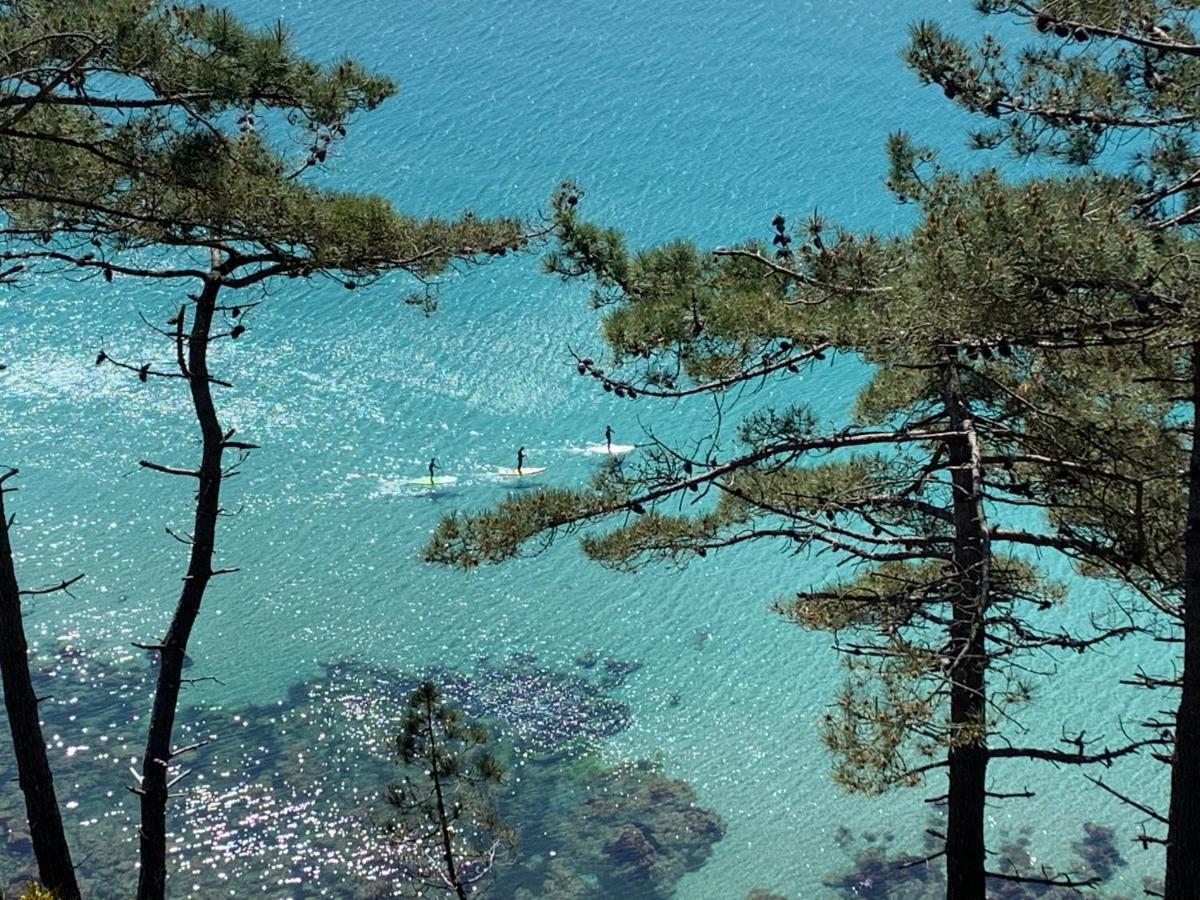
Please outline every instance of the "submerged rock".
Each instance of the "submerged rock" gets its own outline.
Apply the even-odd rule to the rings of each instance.
[[[655,864],[656,847],[648,837],[646,832],[639,826],[630,824],[621,828],[616,837],[604,846],[605,853],[619,866],[632,868],[642,874],[648,875]]]
[[[595,650],[590,650],[576,657],[575,663],[579,668],[589,669],[593,668],[598,664],[600,657],[599,651]]]
[[[1108,880],[1114,875],[1116,869],[1128,865],[1127,861],[1123,858],[1116,846],[1114,829],[1090,821],[1083,824],[1084,838],[1072,844],[1072,849],[1087,866],[1090,873],[1102,880]]]
[[[681,874],[701,866],[724,829],[718,817],[694,806],[692,789],[648,766],[605,767],[590,750],[631,721],[631,711],[595,681],[544,666],[532,655],[477,663],[475,671],[405,674],[379,667],[342,663],[329,665],[321,677],[294,685],[275,703],[224,709],[180,706],[176,744],[203,744],[185,758],[191,774],[178,804],[171,811],[173,897],[196,898],[249,894],[304,900],[333,896],[353,900],[402,896],[412,892],[381,827],[384,786],[397,775],[390,754],[406,696],[422,677],[437,675],[503,736],[511,775],[500,813],[522,833],[515,857],[500,868],[490,897],[499,900],[608,898],[656,900],[670,896]],[[54,695],[42,706],[48,734],[57,736],[51,755],[65,811],[92,900],[127,900],[136,881],[137,806],[123,790],[143,749],[145,708],[155,673],[134,653],[121,665],[102,665],[82,652],[67,652],[50,661],[38,677],[54,679]],[[16,782],[0,780],[0,856],[5,878],[27,881],[33,862]],[[654,852],[641,869],[605,854],[626,827],[638,828]]]
[[[587,890],[577,895],[598,900],[613,897],[665,900],[673,895],[680,877],[701,867],[725,832],[725,822],[713,812],[697,805],[695,791],[685,782],[667,777],[651,763],[628,763],[609,769],[595,759],[584,759],[571,766],[543,762],[522,767],[521,780],[537,787],[523,797],[516,793],[501,808],[507,819],[522,822],[521,853],[536,852],[560,863],[555,873],[502,873],[495,887],[502,898],[514,884],[518,884],[514,898],[559,897],[557,879],[568,870],[573,891]],[[552,797],[554,801],[537,810],[528,807],[532,797]]]
[[[864,831],[858,844],[848,829],[839,828],[835,841],[852,860],[852,869],[824,878],[825,885],[836,892],[834,896],[867,900],[940,900],[946,895],[943,861],[925,862],[926,857],[941,848],[927,834],[921,854],[909,853],[893,849],[894,834],[880,835]],[[1072,845],[1078,861],[1066,860],[1067,866],[1061,870],[1080,880],[1096,877],[1101,885],[1111,879],[1117,868],[1126,864],[1115,847],[1113,829],[1088,822],[1083,824],[1084,838]],[[999,836],[996,855],[998,870],[1004,874],[1043,877],[1054,874],[1055,870],[1033,857],[1029,849],[1031,828],[1025,825],[1015,835]],[[1067,900],[1080,897],[1074,888],[988,878],[988,900]],[[935,831],[944,830],[944,821],[937,819],[931,823]]]
[[[625,660],[614,658],[606,658],[603,663],[605,674],[599,683],[606,688],[615,688],[623,684],[627,677],[641,668],[641,662],[634,660]]]

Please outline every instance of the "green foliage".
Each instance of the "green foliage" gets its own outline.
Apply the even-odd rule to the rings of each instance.
[[[761,448],[773,445],[806,441],[818,434],[818,423],[810,408],[803,405],[794,405],[781,409],[772,408],[750,414],[739,424],[739,439],[746,444],[755,447]]]
[[[874,370],[869,381],[856,397],[853,413],[856,421],[875,425],[886,423],[889,419],[905,410],[917,405],[931,406],[936,403],[938,388],[933,370],[928,369],[901,367],[888,367]]]
[[[886,562],[852,577],[778,603],[776,610],[803,627],[831,631],[846,652],[847,678],[832,711],[823,716],[823,740],[835,758],[835,779],[848,789],[875,794],[898,785],[918,785],[926,767],[948,748],[985,739],[996,727],[995,720],[953,721],[946,703],[956,663],[942,627],[960,593],[952,567],[935,563]],[[1018,602],[1044,609],[1064,599],[1063,588],[1042,580],[1028,563],[1012,556],[996,560],[985,625],[998,651],[992,661],[993,676],[991,710],[997,719],[1015,718],[1034,693],[1022,666],[1007,667],[1003,648],[1054,644],[1055,636],[1047,633],[1034,640],[1035,629],[1027,615],[1014,612]],[[1073,637],[1065,632],[1058,637],[1069,643]]]
[[[6,0],[0,4],[0,46],[7,48],[4,74],[74,63],[81,53],[88,53],[86,66],[72,75],[71,87],[82,88],[103,85],[106,71],[133,75],[153,96],[181,98],[199,114],[211,114],[251,102],[262,107],[285,109],[303,117],[309,125],[333,125],[353,110],[374,108],[396,90],[388,78],[368,73],[350,58],[324,67],[294,53],[287,30],[280,24],[260,29],[246,27],[225,9],[205,5],[185,6],[145,0],[78,0],[69,4],[46,0]],[[6,99],[20,95],[9,82],[0,96]]]
[[[332,274],[348,285],[400,268],[428,280],[456,260],[506,254],[527,240],[523,224],[511,219],[484,220],[468,214],[452,221],[399,214],[381,197],[321,189],[301,177],[324,164],[357,114],[374,108],[394,91],[394,84],[349,60],[321,66],[295,53],[282,26],[251,30],[225,10],[126,0],[94,0],[76,4],[10,0],[0,5],[0,47],[9,49],[0,66],[0,209],[6,217],[7,258],[26,264],[75,265],[108,278],[127,271],[120,257],[129,249],[155,249],[169,262],[158,270],[139,259],[130,275],[204,275],[212,249],[223,252],[243,282],[278,275],[293,277]]]
[[[388,788],[387,801],[396,812],[386,826],[415,884],[438,888],[461,897],[479,890],[479,882],[490,875],[501,851],[514,847],[516,835],[500,818],[491,791],[504,782],[504,769],[492,749],[490,734],[482,724],[466,719],[458,708],[444,701],[434,683],[426,681],[409,698],[402,729],[396,740],[396,754],[406,773]]]
[[[780,340],[795,345],[818,343],[838,323],[827,315],[815,317],[809,308],[827,300],[851,298],[860,290],[873,288],[895,263],[896,245],[868,235],[864,239],[832,228],[817,217],[808,226],[810,240],[792,251],[793,235],[776,232],[787,244],[777,243],[781,267],[764,277],[763,261],[771,258],[767,245],[753,240],[712,253],[685,241],[676,241],[630,254],[619,232],[582,220],[579,210],[581,191],[568,185],[555,197],[555,247],[546,260],[547,269],[566,278],[590,277],[594,286],[594,303],[605,311],[604,333],[617,362],[666,359],[677,377],[703,380],[724,377],[740,370],[746,359],[772,355]],[[788,273],[802,273],[801,283]]]
[[[1180,490],[1177,473],[1185,469],[1191,441],[1183,423],[1181,380],[1189,377],[1198,312],[1192,273],[1199,255],[1193,228],[1199,201],[1197,132],[1200,112],[1193,86],[1200,69],[1195,53],[1194,4],[1152,1],[1073,0],[1033,5],[1004,0],[980,3],[981,12],[1026,20],[1036,38],[1022,52],[1008,51],[989,37],[972,46],[930,22],[914,27],[906,57],[923,81],[938,85],[955,102],[995,120],[976,143],[1091,167],[1088,174],[1046,181],[1036,198],[1034,230],[1020,229],[1020,256],[977,244],[969,252],[997,261],[1005,294],[989,299],[983,308],[1004,310],[1006,295],[1018,319],[1009,320],[1007,334],[1019,327],[1054,338],[1042,342],[1054,355],[1026,353],[1005,381],[1003,405],[1014,415],[1037,408],[1054,414],[1021,417],[1040,445],[1078,463],[1075,467],[1013,466],[1029,495],[1049,499],[1047,512],[1055,527],[1106,547],[1105,559],[1085,558],[1080,567],[1092,574],[1118,575],[1160,609],[1173,611],[1182,582],[1186,493]],[[940,189],[938,178],[904,185],[912,193],[926,197]],[[957,266],[953,273],[977,296],[981,284]],[[901,168],[912,150],[897,141],[892,164]],[[929,233],[930,246],[943,247],[949,235],[943,224],[940,234]],[[993,204],[999,190],[983,195]]]
[[[778,603],[776,608],[790,620],[806,627],[836,632],[851,628],[881,631],[886,634],[892,634],[921,617],[924,610],[950,602],[950,587],[944,566],[934,563],[891,562],[880,565],[852,579],[833,583],[825,591],[805,593],[790,601]]]
[[[402,731],[397,739],[397,753],[400,760],[407,766],[424,766],[430,776],[436,774],[447,782],[460,778],[477,783],[502,783],[503,770],[495,756],[486,749],[490,739],[488,729],[479,723],[466,720],[458,708],[445,702],[434,684],[428,681],[421,684],[410,697]]]
[[[496,563],[515,555],[524,543],[536,537],[577,521],[600,507],[595,497],[586,492],[557,489],[550,489],[508,498],[491,511],[475,515],[447,517],[440,522],[424,551],[424,560],[470,568],[485,563]]]
[[[22,889],[20,893],[16,895],[15,900],[55,900],[53,894],[47,889],[36,883],[30,883]]]
[[[695,555],[705,556],[712,542],[718,539],[721,526],[729,522],[725,516],[713,514],[692,517],[664,515],[658,512],[650,512],[644,515],[634,516],[625,524],[600,535],[585,535],[581,541],[581,548],[588,557],[610,568],[626,571],[634,571],[650,560],[673,562],[682,566]]]
[[[1077,165],[1100,164],[1115,169],[1121,156],[1104,155],[1118,143],[1133,144],[1133,164],[1142,184],[1183,180],[1197,167],[1194,124],[1200,109],[1193,89],[1200,62],[1187,48],[1195,42],[1193,4],[1153,0],[1064,0],[1050,4],[1029,4],[1012,0],[986,0],[978,5],[983,13],[1026,21],[1037,38],[1020,50],[1005,48],[994,36],[986,36],[973,46],[928,21],[913,27],[905,58],[924,82],[938,85],[949,99],[991,121],[972,135],[976,147],[1004,146],[1022,157],[1038,154]],[[1194,206],[1198,195],[1194,185],[1178,197],[1184,209]]]

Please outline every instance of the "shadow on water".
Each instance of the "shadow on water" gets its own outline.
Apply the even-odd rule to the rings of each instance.
[[[545,666],[529,653],[498,660],[480,658],[471,672],[441,669],[411,675],[355,663],[329,663],[321,677],[291,686],[285,698],[264,706],[181,709],[176,745],[199,744],[183,758],[192,773],[183,782],[169,822],[173,897],[255,896],[372,898],[414,896],[413,884],[405,884],[385,833],[384,789],[396,775],[391,749],[409,692],[426,676],[436,680],[447,698],[487,724],[504,748],[509,774],[498,804],[505,819],[520,830],[514,859],[499,869],[490,896],[516,900],[624,897],[667,900],[681,876],[702,866],[725,831],[724,821],[699,805],[693,788],[644,761],[608,765],[598,756],[602,741],[631,724],[630,708],[611,693],[639,667],[635,661],[597,658],[566,672]],[[38,676],[53,685],[45,709],[46,732],[77,860],[93,900],[126,900],[136,877],[136,798],[129,792],[140,758],[144,711],[149,707],[153,670],[138,656],[104,667],[70,647]],[[32,853],[10,757],[0,771],[0,875],[11,884],[31,875]]]
[[[434,501],[440,501],[451,500],[462,497],[466,494],[459,486],[455,485],[456,486],[413,488],[412,495]]]
[[[517,491],[524,492],[533,491],[541,487],[545,487],[545,485],[530,481],[513,481],[513,483],[506,483],[502,486],[509,491]]]

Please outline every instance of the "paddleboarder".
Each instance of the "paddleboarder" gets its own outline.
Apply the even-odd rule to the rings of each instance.
[[[428,467],[430,483],[432,486],[435,482],[435,470],[440,470],[440,467],[437,463],[436,457],[430,459]]]
[[[613,431],[610,425],[606,425],[605,434],[607,452],[612,453],[612,439]]]
[[[523,464],[525,453],[525,449],[522,445],[517,452],[517,463],[516,470],[518,475],[522,475]]]

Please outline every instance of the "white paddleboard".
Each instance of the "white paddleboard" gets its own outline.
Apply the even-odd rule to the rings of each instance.
[[[400,483],[405,485],[420,486],[442,486],[454,484],[458,481],[457,476],[447,475],[439,475],[432,478],[425,476],[402,479]]]
[[[586,444],[585,453],[596,455],[624,455],[634,450],[636,446],[615,443],[610,446],[604,443]]]
[[[526,477],[536,475],[546,471],[545,467],[535,467],[525,466],[518,472],[517,468],[507,467],[501,467],[497,469],[497,475],[501,477]]]

